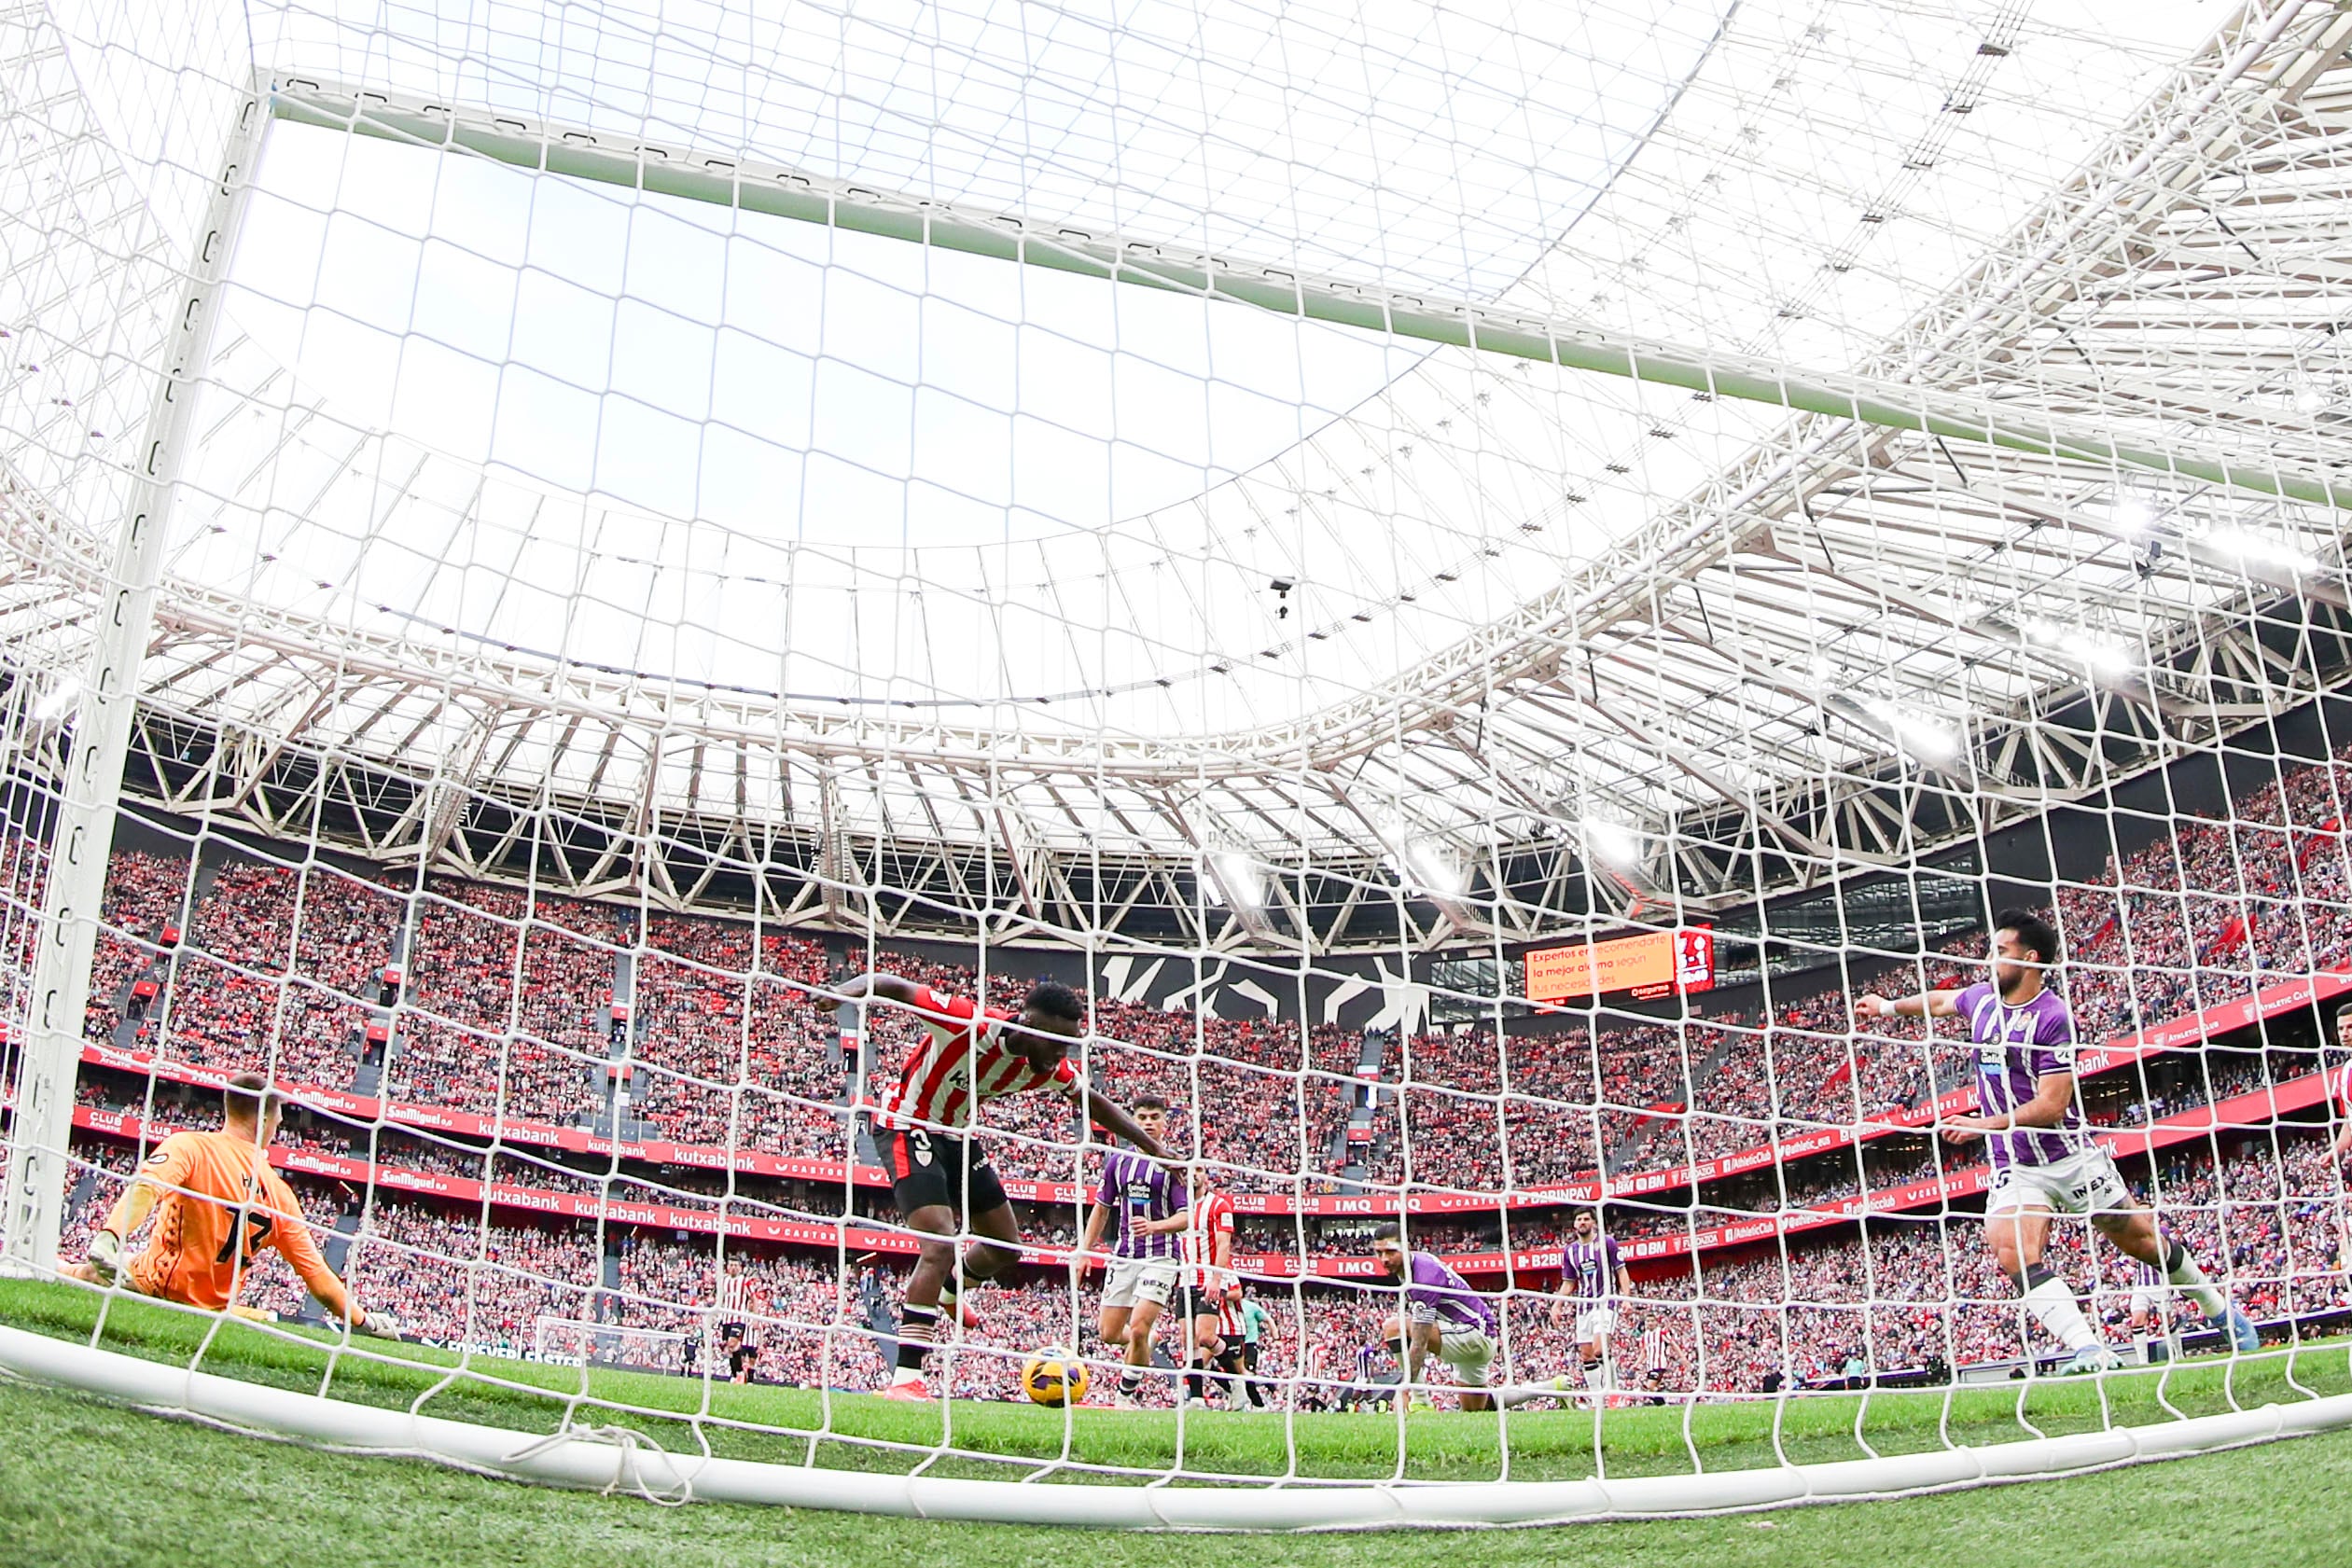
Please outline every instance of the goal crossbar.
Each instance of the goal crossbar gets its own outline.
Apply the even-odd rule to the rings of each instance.
[[[986,214],[745,158],[427,97],[351,86],[305,74],[283,74],[267,88],[273,118],[438,150],[459,150],[514,166],[1125,284],[1233,301],[1283,315],[1530,360],[1752,403],[2047,457],[2141,469],[2329,506],[2352,508],[2352,488],[2313,474],[2121,442],[1951,392],[1647,340],[1598,326],[1373,284],[1310,276],[1297,270],[1017,215]]]

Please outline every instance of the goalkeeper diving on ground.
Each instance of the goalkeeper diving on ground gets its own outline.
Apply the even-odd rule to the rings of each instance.
[[[267,1152],[279,1129],[281,1102],[259,1075],[248,1073],[230,1078],[223,1092],[224,1126],[219,1131],[176,1131],[150,1151],[92,1239],[84,1263],[63,1266],[64,1276],[100,1285],[118,1284],[138,1294],[260,1321],[274,1321],[273,1312],[239,1304],[235,1299],[263,1248],[275,1249],[331,1316],[357,1331],[392,1338],[399,1330],[387,1314],[363,1312],[318,1249],[289,1185],[268,1164]],[[152,1214],[155,1224],[145,1249],[126,1258],[124,1249]]]

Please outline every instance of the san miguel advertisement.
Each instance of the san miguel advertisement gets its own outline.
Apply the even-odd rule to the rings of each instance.
[[[1531,1002],[1555,1002],[1631,991],[1700,992],[1713,988],[1715,933],[1706,927],[1687,927],[1619,938],[1530,951],[1524,956],[1524,995]]]

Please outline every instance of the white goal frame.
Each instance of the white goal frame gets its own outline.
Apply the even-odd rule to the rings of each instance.
[[[547,1345],[551,1330],[572,1330],[584,1339],[602,1336],[617,1339],[631,1338],[681,1348],[693,1344],[699,1336],[671,1330],[629,1325],[543,1313],[534,1319],[532,1358],[548,1364],[593,1366],[605,1365],[592,1356],[564,1353],[550,1356]]]
[[[808,178],[641,143],[596,152],[589,133],[465,108],[361,98],[330,84],[256,82],[223,156],[215,203],[193,252],[182,337],[158,376],[137,503],[121,520],[114,579],[119,601],[83,678],[71,776],[62,783],[55,862],[37,952],[5,1202],[6,1272],[54,1277],[89,973],[177,462],[192,434],[193,387],[203,376],[216,298],[267,121],[273,116],[1004,258],[1012,262],[1239,301],[1279,314],[1366,326],[1425,342],[1444,343],[2024,452],[2086,459],[2352,510],[2352,491],[2324,475],[2250,470],[2198,452],[2122,448],[2086,429],[2019,422],[1991,403],[1859,375],[1822,375],[1338,280],[1300,279],[1278,268],[1186,254],[1148,240],[1075,231],[863,192],[845,184],[812,194]],[[1017,1482],[884,1473],[670,1452],[619,1424],[531,1433],[276,1388],[0,1325],[0,1373],[171,1416],[358,1454],[416,1458],[514,1481],[684,1500],[812,1507],[927,1519],[1146,1529],[1285,1531],[1536,1524],[1688,1516],[1901,1496],[2056,1478],[2352,1427],[2352,1393],[2067,1436],[1812,1464],[1574,1481],[1428,1482],[1282,1478],[1210,1486],[1057,1484],[1045,1464]],[[694,1335],[542,1315],[534,1322],[533,1351],[543,1357],[550,1327],[691,1346]],[[2295,12],[2286,7],[2270,27],[2275,37]],[[2221,81],[2254,59],[2257,38]]]
[[[772,1505],[952,1520],[1149,1529],[1280,1531],[1565,1523],[1687,1516],[1896,1497],[2062,1477],[2203,1453],[2352,1426],[2352,1395],[2332,1395],[2136,1427],[1849,1461],[1614,1479],[1452,1483],[1279,1479],[1261,1487],[1115,1486],[960,1479],[670,1453],[624,1427],[568,1427],[546,1436],[338,1400],[184,1368],[0,1325],[0,1371],[188,1420],[362,1454],[422,1459],[496,1478],[565,1488],[634,1493],[655,1500]]]

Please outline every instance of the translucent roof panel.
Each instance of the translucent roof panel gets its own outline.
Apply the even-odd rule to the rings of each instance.
[[[171,279],[243,95],[311,116],[271,118],[176,505],[155,664],[159,699],[226,722],[630,799],[713,789],[700,747],[828,773],[842,820],[908,826],[999,763],[1041,770],[1016,786],[1038,840],[1341,844],[1402,860],[1427,839],[1466,865],[1482,836],[1536,842],[1589,820],[1640,833],[1713,812],[1769,815],[1828,779],[1864,786],[1907,758],[1981,783],[1972,745],[2033,779],[2040,715],[2101,670],[2169,724],[2205,689],[2175,665],[2198,626],[2246,620],[2279,593],[2339,595],[2340,532],[2310,480],[2342,458],[2335,277],[2345,99],[2320,7],[2218,16],[2202,5],[1799,3],[1555,8],[1506,27],[1439,7],[1128,9],[1107,21],[1063,8],[201,4],[142,14],[65,0],[57,24],[104,146],[92,188],[146,218],[78,254],[44,240],[42,370],[6,387],[38,555],[6,615],[19,647],[63,645],[80,582],[103,572],[144,362],[169,314],[90,306],[112,243]],[[1072,794],[1036,781],[1092,769],[1122,782]],[[313,123],[340,93],[366,134]]]

